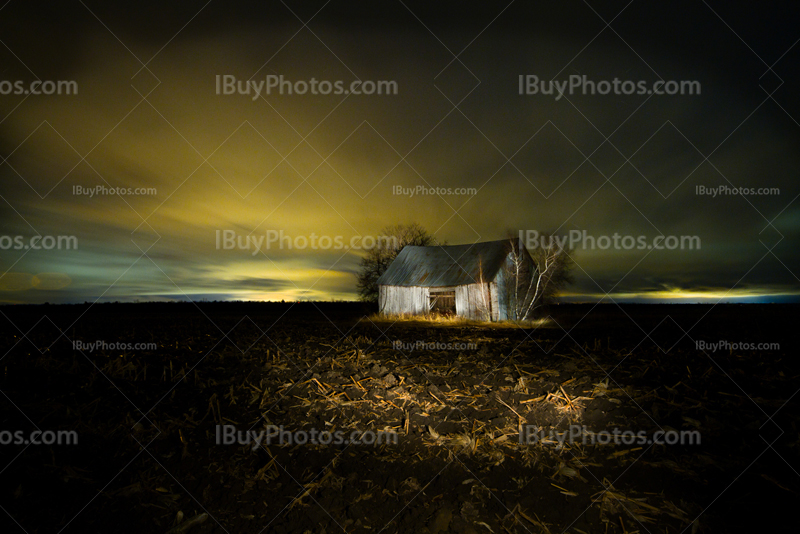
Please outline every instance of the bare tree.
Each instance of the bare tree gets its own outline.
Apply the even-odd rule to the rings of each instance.
[[[366,255],[361,259],[359,272],[357,274],[357,286],[361,300],[367,302],[377,302],[379,294],[377,283],[378,278],[382,275],[403,248],[408,245],[415,246],[430,246],[438,244],[435,238],[431,235],[419,223],[399,224],[385,227],[381,232],[381,237],[387,237],[391,239],[377,239],[375,247],[368,250]]]
[[[574,264],[569,249],[565,246],[565,242],[550,234],[541,234],[538,245],[528,252],[519,238],[511,237],[508,258],[504,268],[506,281],[506,296],[510,318],[514,320],[525,320],[533,318],[543,306],[551,302],[561,289],[572,281],[571,270]]]
[[[483,273],[482,259],[479,258],[479,265],[478,270],[479,274],[477,284],[481,295],[482,305],[478,305],[478,310],[484,321],[491,321],[491,285],[484,280]],[[487,295],[488,293],[489,301],[487,301]]]

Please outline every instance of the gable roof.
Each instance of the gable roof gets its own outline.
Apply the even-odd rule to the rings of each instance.
[[[493,281],[502,267],[512,247],[509,239],[474,244],[443,246],[405,246],[377,282],[379,285],[435,287],[457,286],[476,283],[482,281],[486,283]]]

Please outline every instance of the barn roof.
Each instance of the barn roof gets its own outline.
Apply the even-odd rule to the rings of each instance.
[[[494,280],[502,266],[511,247],[510,240],[503,240],[461,245],[439,246],[405,246],[377,282],[379,285],[437,287],[456,286],[476,283],[480,281],[486,283]]]

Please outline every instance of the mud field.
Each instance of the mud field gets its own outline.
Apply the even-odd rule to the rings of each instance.
[[[203,304],[2,307],[2,373],[0,393],[0,532],[245,533],[601,533],[729,532],[771,528],[793,519],[800,494],[798,412],[800,366],[791,324],[796,306],[669,306],[561,305],[550,310],[552,322],[535,329],[374,321],[360,304]],[[78,444],[17,444],[7,436],[35,431],[71,431]],[[778,343],[767,350],[697,349],[697,342]],[[76,350],[74,342],[101,344]],[[119,343],[152,345],[130,350]]]

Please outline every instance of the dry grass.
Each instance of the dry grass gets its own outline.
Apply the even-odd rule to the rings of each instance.
[[[377,313],[361,319],[374,324],[397,324],[409,326],[440,327],[450,327],[455,326],[460,327],[469,326],[500,329],[507,328],[547,328],[553,326],[552,320],[548,318],[520,321],[481,321],[458,316],[435,314],[420,315],[404,314],[399,314],[390,315]]]

